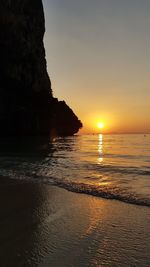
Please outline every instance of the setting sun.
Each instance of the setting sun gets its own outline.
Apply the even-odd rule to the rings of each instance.
[[[103,129],[104,127],[104,123],[103,122],[99,122],[98,121],[97,126],[99,129]]]

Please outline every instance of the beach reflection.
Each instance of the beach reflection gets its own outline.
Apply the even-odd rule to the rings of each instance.
[[[103,134],[99,134],[98,137],[98,161],[100,165],[103,161]]]

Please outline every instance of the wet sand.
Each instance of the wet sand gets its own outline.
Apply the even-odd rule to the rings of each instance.
[[[145,267],[150,265],[150,233],[149,229],[150,223],[150,208],[128,204],[113,200],[108,200],[87,195],[74,193],[52,186],[18,181],[14,181],[9,179],[0,178],[0,266],[20,266],[43,266],[59,267],[78,266],[139,266]]]

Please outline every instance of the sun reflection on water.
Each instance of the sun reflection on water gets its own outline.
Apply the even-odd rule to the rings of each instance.
[[[99,153],[98,158],[98,162],[101,163],[103,162],[103,134],[99,134],[98,137],[98,155]]]

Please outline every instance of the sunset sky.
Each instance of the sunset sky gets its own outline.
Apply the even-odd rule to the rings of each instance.
[[[46,20],[46,26],[45,43],[48,71],[51,79],[54,96],[59,98],[59,100],[65,100],[84,124],[83,132],[96,132],[98,120],[104,122],[105,128],[104,132],[150,132],[150,0],[144,0],[65,0],[43,0]]]

